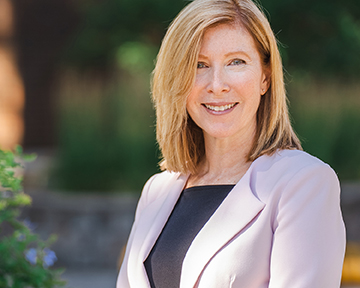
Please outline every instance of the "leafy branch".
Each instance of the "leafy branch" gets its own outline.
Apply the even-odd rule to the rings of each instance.
[[[37,157],[34,155],[24,155],[21,147],[17,145],[15,152],[0,150],[0,256],[0,288],[21,288],[25,287],[40,288],[44,288],[65,287],[65,282],[60,279],[61,270],[55,270],[49,269],[57,259],[55,253],[48,248],[57,238],[53,235],[46,241],[41,240],[39,236],[31,230],[33,226],[29,220],[21,221],[18,219],[20,215],[20,209],[31,204],[31,197],[24,193],[22,185],[22,176],[23,162],[32,161]]]

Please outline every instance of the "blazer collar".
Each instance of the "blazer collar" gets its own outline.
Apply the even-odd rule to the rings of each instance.
[[[185,175],[177,174],[168,182],[164,185],[164,183],[160,183],[161,187],[156,187],[161,194],[161,196],[148,206],[144,212],[144,217],[148,217],[148,219],[152,219],[152,223],[147,227],[147,233],[140,251],[141,256],[143,261],[145,261],[156,241],[167,221],[181,193],[184,188],[187,181],[189,175]]]
[[[265,205],[255,197],[250,187],[251,170],[253,165],[251,165],[247,172],[231,191],[195,238],[190,246],[183,262],[181,275],[180,288],[188,288],[196,286],[198,280],[207,264],[216,253],[237,235],[261,212]],[[142,269],[142,283],[147,283],[145,287],[149,287],[147,276],[143,263],[146,259],[168,219],[187,181],[189,175],[174,174],[170,180],[155,185],[150,189],[158,189],[154,193],[160,193],[161,196],[147,206],[143,211],[134,240],[137,239],[137,247],[140,247],[138,256],[129,261],[129,265],[133,267],[138,266],[135,270]],[[136,273],[137,281],[139,285],[139,274]]]
[[[145,268],[143,264],[155,243],[175,205],[179,196],[185,185],[189,175],[182,175],[178,173],[170,173],[168,174],[161,174],[154,180],[148,193],[160,195],[143,209],[134,235],[132,247],[135,247],[129,256],[128,264],[129,282],[131,287],[150,287]],[[164,175],[168,177],[161,177]]]
[[[205,225],[200,231],[191,244],[183,262],[181,275],[180,288],[185,288],[195,287],[204,269],[208,263],[215,255],[221,249],[237,235],[261,212],[265,205],[255,197],[250,188],[250,169],[235,186]]]

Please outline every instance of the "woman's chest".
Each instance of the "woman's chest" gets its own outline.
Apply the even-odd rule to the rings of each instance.
[[[244,288],[259,288],[268,287],[270,276],[270,263],[273,238],[272,224],[270,222],[270,218],[266,210],[263,211],[246,226],[242,229],[212,256],[203,268],[194,287],[201,288],[217,288],[221,287]],[[187,277],[187,271],[195,269],[198,264],[195,257],[191,254],[196,252],[190,247],[183,263],[183,268],[180,288],[193,287],[185,285]],[[216,241],[217,235],[209,236],[208,241]],[[225,232],[220,230],[216,232],[220,235]],[[203,243],[204,247],[208,244]]]

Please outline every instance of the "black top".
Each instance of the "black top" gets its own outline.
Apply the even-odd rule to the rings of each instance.
[[[176,204],[163,229],[151,251],[144,263],[147,274],[152,288],[179,288],[182,263],[186,253],[194,238],[216,210],[234,186],[235,185],[209,185],[207,186],[195,186],[183,190]]]

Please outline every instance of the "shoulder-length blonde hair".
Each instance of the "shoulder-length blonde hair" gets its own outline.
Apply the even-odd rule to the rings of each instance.
[[[218,24],[225,23],[240,25],[246,28],[255,41],[263,64],[263,68],[269,71],[270,83],[269,89],[261,98],[257,114],[257,129],[254,142],[247,161],[253,161],[258,157],[264,154],[272,154],[278,149],[301,149],[301,145],[291,126],[289,118],[284,84],[282,63],[275,36],[266,17],[256,4],[250,0],[195,0],[185,7],[173,21],[164,38],[158,55],[152,81],[152,95],[155,106],[157,119],[156,128],[157,139],[163,158],[160,168],[183,173],[196,173],[198,164],[205,154],[203,134],[201,130],[192,120],[189,116],[186,109],[186,101],[195,81],[198,57],[202,39],[205,30]]]

